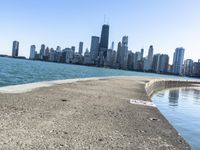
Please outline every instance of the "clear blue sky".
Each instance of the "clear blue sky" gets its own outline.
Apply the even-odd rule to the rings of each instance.
[[[150,44],[154,45],[155,53],[166,53],[170,55],[170,61],[172,61],[173,53],[176,47],[183,46],[186,50],[185,58],[193,58],[196,62],[200,55],[200,0],[1,0],[0,9],[0,54],[11,54],[12,42],[14,40],[20,41],[20,55],[29,56],[30,45],[35,43],[38,51],[42,43],[54,48],[59,45],[63,48],[74,45],[78,48],[78,41],[84,41],[84,48],[90,48],[91,35],[96,35],[100,37],[101,27],[104,22],[104,15],[106,15],[110,25],[110,43],[115,40],[115,48],[123,35],[129,35],[129,48],[133,51],[137,51],[144,47],[146,56]]]

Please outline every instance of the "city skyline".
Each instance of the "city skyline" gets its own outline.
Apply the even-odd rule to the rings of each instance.
[[[106,67],[116,69],[129,70],[134,71],[151,72],[165,74],[183,75],[190,76],[200,76],[200,58],[198,62],[191,59],[184,59],[185,55],[185,48],[181,47],[176,47],[173,57],[173,62],[171,65],[169,62],[169,55],[165,53],[154,53],[154,49],[153,44],[149,46],[148,54],[145,58],[144,53],[144,49],[134,52],[130,51],[128,46],[129,40],[128,36],[123,36],[121,41],[118,42],[117,50],[114,49],[114,41],[109,49],[108,45],[110,30],[110,26],[106,24],[102,25],[101,35],[100,37],[96,36],[91,36],[91,47],[89,51],[88,47],[83,55],[83,48],[84,42],[79,42],[78,52],[74,50],[76,50],[75,46],[68,47],[63,49],[59,46],[55,49],[48,46],[49,45],[42,44],[40,50],[37,50],[35,45],[30,45],[30,54],[29,59],[32,60],[47,61],[52,62],[72,64],[101,67]],[[18,55],[19,51],[19,41],[13,41],[12,53],[12,57],[15,58],[25,59],[25,57]],[[11,56],[0,55],[7,58]]]
[[[23,1],[17,2],[13,0],[9,0],[1,3],[0,10],[1,21],[0,30],[3,36],[0,37],[0,53],[10,55],[11,46],[11,42],[15,40],[20,41],[20,48],[19,55],[28,57],[29,55],[30,45],[35,44],[38,50],[40,45],[43,44],[56,48],[59,44],[62,48],[72,45],[76,46],[76,52],[78,49],[80,40],[84,42],[84,53],[86,48],[90,49],[91,36],[94,35],[101,36],[99,30],[102,24],[109,22],[111,27],[110,29],[109,48],[114,40],[115,42],[115,50],[117,50],[117,45],[118,41],[121,41],[121,37],[125,35],[129,35],[129,49],[135,52],[144,47],[145,57],[148,52],[149,45],[154,45],[154,53],[165,53],[170,55],[170,63],[172,63],[173,53],[177,47],[183,47],[186,49],[185,60],[190,58],[197,62],[199,56],[198,51],[200,48],[198,41],[200,34],[198,27],[200,23],[198,19],[200,12],[198,8],[199,1],[171,1],[163,2],[156,1],[150,2],[146,1],[140,2],[125,0],[122,4],[118,1],[95,1],[87,0],[83,2],[82,1],[68,2],[62,0],[56,1],[44,1],[39,3],[39,1]],[[104,23],[104,15],[106,15],[106,20]],[[103,5],[103,11],[99,11]],[[123,11],[116,12],[120,9]]]

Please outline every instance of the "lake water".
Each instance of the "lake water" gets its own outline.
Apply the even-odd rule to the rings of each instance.
[[[168,120],[177,130],[181,135],[181,136],[185,138],[187,142],[191,144],[192,147],[196,150],[200,150],[200,88],[194,88],[189,88],[171,89],[159,92],[152,97],[153,102],[154,102],[160,111]]]
[[[118,70],[102,68],[91,67],[76,65],[62,64],[46,62],[35,61],[25,60],[14,59],[10,58],[6,58],[0,57],[0,86],[3,86],[20,84],[36,82],[54,80],[68,79],[81,78],[92,77],[113,76],[143,76],[154,77],[175,78],[180,78],[180,77],[164,75],[155,74],[149,73],[145,73],[129,71]]]

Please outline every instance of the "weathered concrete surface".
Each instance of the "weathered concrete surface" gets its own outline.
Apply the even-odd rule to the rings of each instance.
[[[150,79],[139,77],[125,77],[123,78],[112,78],[89,81],[82,81],[57,85],[36,89],[30,92],[18,94],[0,94],[0,149],[20,150],[23,149],[82,149],[143,149],[171,149],[178,150],[190,149],[189,145],[180,137],[176,131],[161,114],[157,108],[130,104],[129,99],[140,99],[150,101],[149,97],[146,93],[145,85]]]

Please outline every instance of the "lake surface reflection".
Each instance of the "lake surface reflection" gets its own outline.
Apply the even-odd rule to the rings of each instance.
[[[152,97],[153,102],[154,102],[160,111],[176,129],[181,135],[181,136],[185,138],[188,143],[196,150],[200,150],[200,88],[190,87],[188,88],[170,89],[163,91],[159,92]]]

